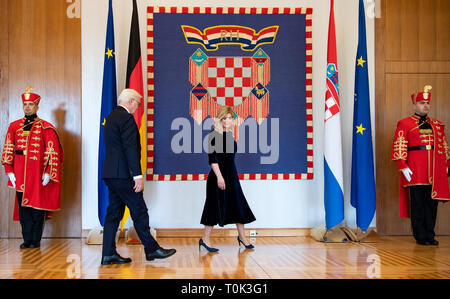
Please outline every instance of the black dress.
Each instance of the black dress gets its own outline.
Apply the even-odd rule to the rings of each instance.
[[[237,145],[231,132],[220,133],[216,131],[212,131],[208,136],[209,140],[209,164],[218,163],[220,170],[225,182],[225,190],[218,189],[217,178],[213,170],[210,171],[207,181],[206,199],[201,220],[201,224],[208,226],[218,225],[222,227],[228,224],[240,223],[245,224],[250,223],[256,220],[247,202],[242,190],[234,160]]]

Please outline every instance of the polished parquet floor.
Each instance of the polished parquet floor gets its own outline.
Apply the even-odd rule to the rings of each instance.
[[[246,250],[238,247],[236,238],[213,238],[214,246],[220,248],[220,253],[208,253],[203,249],[199,254],[197,238],[157,238],[163,248],[177,248],[177,253],[168,259],[147,262],[144,257],[143,247],[139,245],[125,245],[122,238],[118,244],[118,252],[123,256],[133,258],[133,263],[124,265],[100,266],[101,246],[86,245],[84,239],[43,239],[40,249],[19,249],[20,239],[0,239],[0,279],[29,278],[63,279],[68,278],[95,279],[121,278],[150,279],[192,279],[205,278],[246,279],[353,278],[450,278],[450,237],[438,237],[440,246],[425,246],[417,245],[410,236],[392,237],[383,236],[383,243],[348,243],[344,244],[320,243],[309,237],[261,237],[252,240],[255,245],[255,250]]]

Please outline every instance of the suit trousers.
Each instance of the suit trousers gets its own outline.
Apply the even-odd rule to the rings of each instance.
[[[434,231],[437,215],[438,200],[431,200],[431,195],[432,185],[418,185],[409,187],[410,189],[411,222],[413,235],[416,240],[421,242],[434,240],[435,235]]]
[[[33,242],[37,243],[41,241],[42,236],[44,227],[46,213],[44,210],[40,210],[28,207],[22,207],[22,202],[23,192],[16,192],[18,204],[19,212],[19,218],[22,229],[22,235],[25,242]]]
[[[104,179],[109,191],[109,205],[107,209],[104,226],[103,243],[102,256],[110,256],[116,254],[116,250],[115,237],[121,220],[122,220],[126,206],[129,208],[131,217],[134,223],[134,226],[139,237],[144,247],[146,255],[159,249],[160,247],[154,238],[150,235],[149,218],[148,211],[143,196],[143,192],[136,193],[133,188],[135,183],[132,179]]]

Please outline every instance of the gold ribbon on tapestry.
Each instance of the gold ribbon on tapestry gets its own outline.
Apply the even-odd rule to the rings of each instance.
[[[408,142],[405,138],[404,135],[404,131],[399,131],[397,139],[394,142],[394,150],[393,148],[394,153],[393,156],[394,160],[406,160],[407,158],[407,152]]]

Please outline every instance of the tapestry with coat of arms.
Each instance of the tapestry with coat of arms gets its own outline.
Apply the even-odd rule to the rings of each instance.
[[[205,180],[210,170],[207,153],[202,149],[219,107],[228,106],[233,107],[235,120],[234,135],[237,142],[241,141],[235,160],[241,179],[281,180],[286,179],[313,179],[312,73],[312,8],[219,8],[197,7],[148,7],[147,55],[148,93],[147,116],[147,180],[163,181],[184,180]],[[269,163],[260,163],[265,158],[271,158]]]

